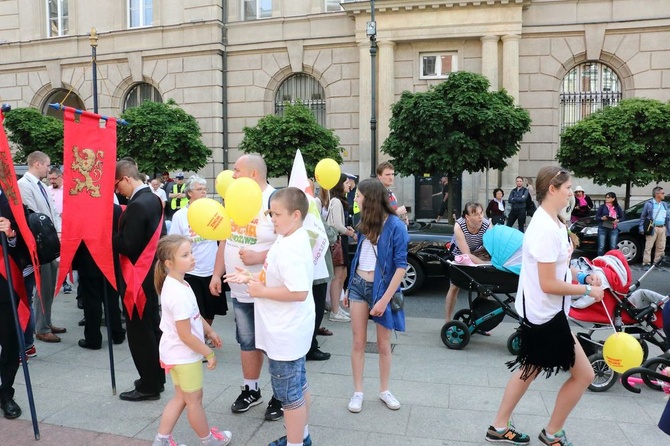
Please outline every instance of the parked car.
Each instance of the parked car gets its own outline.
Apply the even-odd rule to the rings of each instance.
[[[449,255],[449,248],[453,233],[453,225],[448,224],[432,223],[425,224],[419,223],[412,223],[408,229],[409,238],[408,251],[408,265],[406,273],[401,283],[402,292],[407,295],[418,292],[426,278],[448,278],[448,268],[444,261]],[[352,244],[349,250],[350,261],[355,254],[356,247]]]
[[[624,220],[618,223],[619,233],[617,247],[624,255],[629,263],[635,263],[640,261],[643,254],[645,243],[645,237],[639,232],[639,224],[645,200],[632,206],[624,211]],[[577,235],[580,241],[580,250],[596,253],[597,251],[598,223],[595,215],[580,219],[571,225],[570,230]],[[670,196],[664,198],[665,203],[670,204]],[[670,251],[670,243],[666,243],[666,252]]]

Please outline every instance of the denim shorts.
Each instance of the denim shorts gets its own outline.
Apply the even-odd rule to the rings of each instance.
[[[372,296],[373,288],[373,282],[367,282],[355,272],[353,277],[350,281],[348,291],[348,296],[350,301],[361,302],[366,302],[371,309],[373,306]]]
[[[305,404],[304,394],[309,388],[306,380],[305,357],[292,361],[278,361],[269,359],[269,369],[274,397],[281,402],[283,409],[288,410],[298,409]]]
[[[255,342],[254,306],[253,303],[238,302],[238,299],[232,298],[236,327],[236,339],[242,351],[256,351]]]

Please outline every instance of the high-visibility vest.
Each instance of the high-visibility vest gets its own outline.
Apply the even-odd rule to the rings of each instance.
[[[170,206],[172,210],[180,209],[186,206],[188,202],[188,198],[184,197],[185,198],[170,198]],[[183,193],[184,188],[185,184],[180,185],[175,183],[172,187],[172,193],[176,194],[177,193]]]

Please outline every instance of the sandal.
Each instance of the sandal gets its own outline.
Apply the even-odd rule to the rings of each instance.
[[[318,335],[327,336],[332,336],[333,334],[333,332],[329,330],[325,327],[320,327],[317,332]]]

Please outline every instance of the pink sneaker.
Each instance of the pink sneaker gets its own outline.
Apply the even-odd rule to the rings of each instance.
[[[210,428],[210,436],[206,439],[202,441],[202,444],[206,446],[224,446],[229,444],[231,440],[232,435],[230,431],[220,431],[215,427]]]

